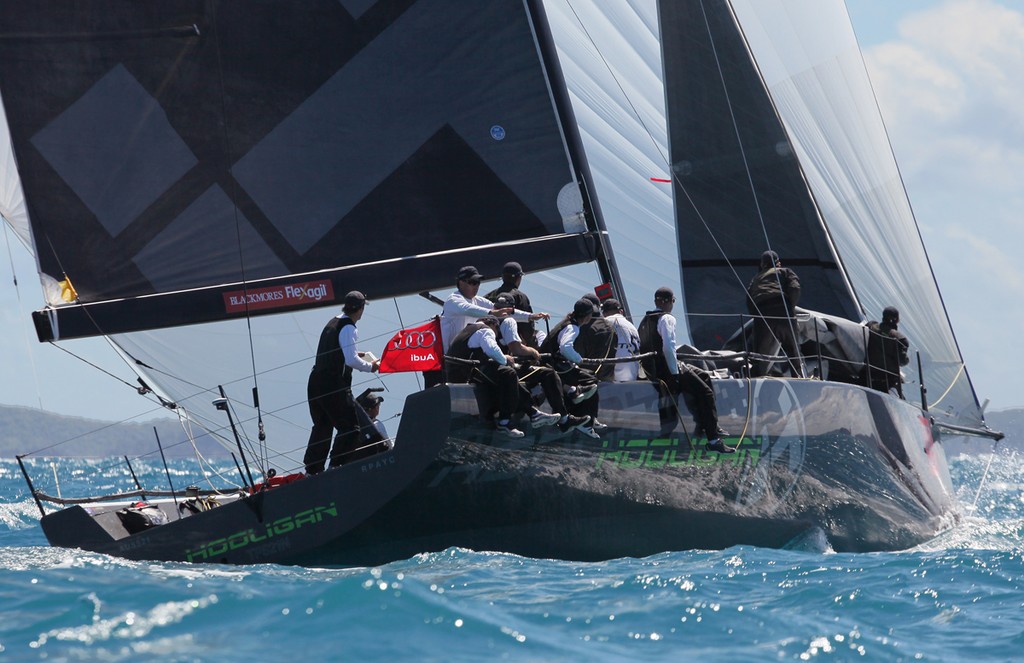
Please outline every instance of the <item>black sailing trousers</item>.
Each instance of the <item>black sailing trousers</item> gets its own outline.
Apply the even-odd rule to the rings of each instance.
[[[307,474],[315,474],[323,471],[330,451],[330,466],[335,467],[344,463],[347,456],[359,446],[359,425],[350,385],[343,385],[338,376],[330,372],[313,370],[307,385],[307,392],[310,415],[313,423],[304,459]],[[332,448],[331,441],[334,434],[334,443]]]

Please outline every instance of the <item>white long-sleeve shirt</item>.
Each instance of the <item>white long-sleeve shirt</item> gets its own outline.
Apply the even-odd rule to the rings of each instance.
[[[343,326],[339,332],[339,344],[344,356],[345,364],[354,369],[364,372],[372,372],[372,363],[367,361],[358,355],[356,347],[358,340],[358,332],[355,324]],[[347,314],[340,314],[338,318],[347,318]]]
[[[512,343],[516,342],[523,343],[518,331],[518,325],[514,319],[510,318],[506,318],[500,321],[499,331],[501,344],[510,348]]]
[[[658,322],[657,328],[662,340],[662,350],[669,370],[671,374],[675,375],[679,374],[679,368],[678,361],[676,357],[676,320],[674,316],[669,313],[665,313],[660,318]]]
[[[493,308],[493,304],[490,300],[478,295],[469,300],[458,290],[454,290],[443,304],[441,319],[441,330],[444,349],[447,351],[451,342],[460,331],[481,317],[488,315]],[[516,309],[511,317],[519,322],[528,322],[530,314]]]
[[[629,357],[639,354],[640,342],[638,331],[634,325],[623,314],[614,314],[604,318],[615,329],[617,336],[616,357]],[[639,369],[639,362],[623,362],[615,365],[614,372],[614,381],[619,382],[634,381],[638,379]]]
[[[494,331],[488,327],[484,327],[471,335],[467,342],[468,347],[475,349],[481,349],[492,359],[502,365],[506,365],[507,361],[506,356],[498,345]]]
[[[558,337],[560,353],[568,360],[577,365],[581,363],[583,358],[574,347],[574,343],[579,334],[580,330],[579,326],[574,323],[570,323],[563,328]]]

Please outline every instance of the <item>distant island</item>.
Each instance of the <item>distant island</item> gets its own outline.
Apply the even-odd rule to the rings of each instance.
[[[166,455],[170,458],[193,457],[194,452],[192,445],[186,441],[182,428],[175,419],[164,418],[143,422],[116,423],[63,415],[27,407],[0,405],[0,457],[13,457],[18,455],[86,457],[139,456],[158,452],[154,428],[158,433]],[[204,434],[196,439],[196,446],[206,458],[225,458],[230,453],[208,435]]]

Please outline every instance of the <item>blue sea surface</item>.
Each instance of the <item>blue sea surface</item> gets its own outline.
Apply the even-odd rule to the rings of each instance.
[[[303,659],[307,661],[770,661],[1015,661],[1024,660],[1024,562],[1022,558],[1024,475],[1018,454],[997,448],[996,454],[961,456],[949,460],[964,517],[954,528],[918,549],[894,553],[838,554],[825,550],[776,550],[740,546],[722,551],[693,551],[589,563],[529,559],[512,555],[452,549],[372,568],[324,569],[269,565],[245,567],[139,562],[48,546],[38,524],[38,510],[13,459],[0,462],[0,661],[198,661]],[[61,488],[71,495],[86,478],[111,465],[110,461],[60,459],[62,472],[70,466],[76,478]],[[136,467],[144,485],[167,485],[162,466]],[[114,472],[108,488],[124,487],[125,476]],[[186,476],[186,461],[175,461],[172,475]]]

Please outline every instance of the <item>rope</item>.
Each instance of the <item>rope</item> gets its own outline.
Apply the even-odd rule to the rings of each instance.
[[[31,349],[31,340],[27,326],[22,326],[23,336],[25,342],[26,354],[30,362],[37,401],[40,409],[43,409],[38,371],[35,361],[35,356]],[[14,261],[6,219],[3,224],[5,243],[7,250],[12,279],[18,305],[18,311],[23,310],[23,304],[20,291]]]
[[[965,370],[965,364],[961,361],[959,370],[944,393],[935,401],[931,405],[932,408],[936,408],[951,391]]]
[[[992,452],[990,455],[985,471],[977,489],[975,497],[972,503],[972,511],[975,511],[977,502],[980,496],[981,491],[987,479],[991,465],[996,454],[996,448],[1000,440],[996,440],[993,446]]]

